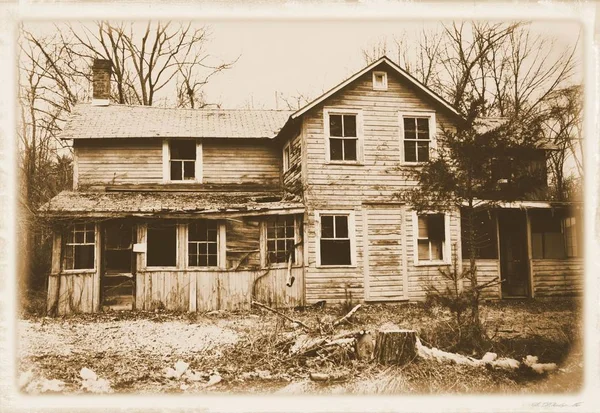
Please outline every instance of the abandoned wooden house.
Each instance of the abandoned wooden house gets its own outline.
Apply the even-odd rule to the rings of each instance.
[[[460,212],[417,214],[393,195],[416,184],[409,171],[421,162],[426,161],[436,146],[436,130],[452,126],[459,116],[453,107],[384,56],[297,111],[251,110],[198,110],[116,105],[109,102],[110,62],[94,61],[93,102],[75,106],[61,138],[74,141],[74,190],[62,192],[41,209],[54,227],[52,266],[48,284],[48,308],[57,308],[59,313],[99,311],[106,308],[137,309],[162,308],[185,311],[248,309],[253,299],[277,307],[305,305],[326,299],[327,303],[422,300],[429,284],[439,279],[439,267],[450,265],[452,253],[462,254]],[[479,250],[478,266],[481,282],[500,277],[506,282],[485,288],[485,298],[534,297],[580,293],[584,282],[579,212],[567,204],[530,201],[503,205],[476,221],[491,242]]]

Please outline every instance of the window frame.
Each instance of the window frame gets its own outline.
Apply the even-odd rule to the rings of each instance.
[[[163,177],[163,183],[176,184],[197,184],[203,182],[203,152],[202,141],[195,139],[163,139],[162,144],[162,155]],[[194,141],[196,148],[196,155],[194,171],[195,175],[194,179],[171,180],[171,171],[170,167],[171,163],[171,156],[170,143],[174,141],[184,141],[182,140]]]
[[[287,172],[290,168],[291,160],[291,142],[287,142],[283,147],[282,150],[282,171],[283,173]],[[287,158],[286,155],[286,151],[287,153]]]
[[[422,165],[427,161],[406,161],[405,145],[404,144],[407,139],[405,139],[404,118],[428,118],[429,134],[429,159],[433,159],[433,150],[437,149],[436,132],[436,113],[433,111],[415,111],[411,112],[399,112],[398,116],[400,144],[400,160],[403,165]],[[407,141],[423,141],[416,138],[414,140],[410,139]]]
[[[451,244],[450,229],[450,215],[449,213],[434,211],[424,211],[418,215],[416,211],[412,211],[413,252],[413,258],[414,266],[429,266],[450,265],[451,257],[451,253],[450,248]],[[424,215],[435,215],[437,214],[443,215],[444,219],[444,240],[442,243],[442,260],[420,260],[418,253],[418,240],[423,238],[418,237],[419,227],[418,217]]]
[[[325,159],[327,164],[352,165],[361,165],[363,162],[363,146],[364,132],[363,113],[362,109],[356,108],[335,108],[327,107],[323,109],[323,126],[325,146]],[[330,115],[354,115],[356,118],[356,160],[332,160],[330,150],[330,139],[332,138],[330,135]],[[347,140],[354,139],[350,137],[333,137],[334,139]]]
[[[189,221],[185,223],[185,269],[203,269],[208,270],[223,269],[226,258],[222,256],[222,248],[221,243],[225,241],[225,228],[219,220],[213,220],[200,218]],[[189,235],[190,229],[190,224],[201,221],[201,220],[210,221],[214,221],[216,225],[216,248],[217,264],[214,266],[194,266],[190,265],[190,251],[189,246],[190,242],[203,243],[208,243],[208,241],[190,241]]]
[[[302,239],[302,235],[300,232],[300,217],[295,214],[275,214],[266,216],[261,222],[261,268],[282,268],[287,267],[288,263],[287,261],[279,263],[268,263],[268,256],[269,252],[268,247],[268,218],[275,216],[283,217],[288,216],[292,216],[294,223],[294,246]],[[299,260],[299,249],[297,246],[294,250],[294,261],[292,262],[292,266],[298,266],[303,264]]]
[[[73,223],[68,226],[66,230],[62,232],[61,253],[60,265],[61,273],[92,273],[96,272],[98,265],[97,266],[98,250],[98,225],[95,223]],[[78,269],[74,268],[70,269],[66,269],[66,253],[68,245],[93,245],[93,268],[86,268]],[[67,237],[72,227],[74,229],[78,225],[92,225],[94,233],[94,243],[71,243],[67,242]],[[75,254],[72,259],[75,260]],[[88,232],[84,230],[84,234]],[[86,236],[84,235],[84,241]]]
[[[316,264],[316,268],[357,268],[356,245],[355,220],[355,211],[351,210],[323,210],[315,212],[315,242]],[[350,242],[350,264],[336,264],[330,265],[321,263],[321,218],[323,215],[346,216],[348,224],[348,235]]]
[[[388,90],[388,81],[387,72],[383,71],[373,71],[372,76],[372,82],[373,90],[380,91],[384,91]],[[381,85],[377,85],[376,80],[377,75],[378,76],[382,76],[383,77]]]

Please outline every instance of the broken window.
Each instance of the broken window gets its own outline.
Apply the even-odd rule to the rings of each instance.
[[[404,155],[404,162],[427,162],[429,159],[429,153],[431,140],[429,123],[431,119],[428,117],[403,117],[403,133]]]
[[[132,270],[132,246],[134,242],[133,227],[131,223],[128,223],[116,221],[105,224],[104,235],[105,233],[104,246],[104,260],[106,273],[130,273]]]
[[[175,140],[169,142],[170,158],[170,178],[173,181],[188,180],[195,180],[196,146],[195,141],[189,140]]]
[[[439,261],[444,259],[444,254],[443,252],[445,240],[445,225],[444,214],[426,214],[422,215],[418,215],[418,231],[417,235],[418,261]]]
[[[85,223],[83,224],[75,224],[69,227],[66,234],[66,238],[64,254],[64,269],[68,270],[79,269],[94,269],[95,253],[95,224],[91,223]]]
[[[578,237],[579,231],[577,225],[576,217],[559,211],[542,210],[531,212],[532,252],[532,257],[536,259],[558,259],[568,257],[576,257],[580,255]]]
[[[292,262],[295,262],[294,250],[295,236],[294,215],[286,215],[284,216],[276,216],[267,218],[266,226],[267,228],[267,263],[282,263],[286,262],[291,255]]]
[[[216,267],[218,264],[218,225],[216,220],[199,220],[188,224],[188,265],[191,267]]]
[[[328,215],[321,215],[320,252],[320,260],[321,265],[351,265],[351,243],[349,231],[349,215]]]
[[[357,114],[329,114],[329,140],[330,160],[335,161],[357,161],[357,143],[358,139],[357,130]]]
[[[481,259],[497,259],[498,255],[497,238],[497,233],[495,216],[485,211],[474,213],[473,217],[474,233],[474,243],[475,257]],[[461,212],[462,221],[461,226],[462,237],[461,241],[462,245],[462,259],[470,259],[469,223],[465,214]]]
[[[177,262],[176,258],[177,246],[177,224],[174,222],[153,222],[148,224],[147,235],[147,267],[175,267]]]

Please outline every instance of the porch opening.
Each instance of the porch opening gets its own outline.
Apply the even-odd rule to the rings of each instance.
[[[104,238],[102,255],[103,259],[102,266],[101,289],[102,295],[101,299],[103,309],[124,310],[132,310],[134,306],[135,286],[135,257],[132,250],[136,238],[134,232],[135,226],[130,222],[118,220],[119,221],[110,221],[104,224]]]
[[[530,297],[529,278],[529,263],[527,245],[527,225],[525,212],[521,210],[500,210],[498,213],[498,219],[500,251],[500,270],[501,278],[505,281],[501,284],[502,298]]]

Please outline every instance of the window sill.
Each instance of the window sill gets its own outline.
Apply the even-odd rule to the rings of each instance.
[[[452,264],[449,262],[437,260],[438,261],[419,261],[414,264],[415,267],[424,267],[443,266],[448,266]]]
[[[428,162],[409,162],[403,161],[399,164],[402,166],[404,166],[417,167],[423,166]]]
[[[338,160],[332,161],[330,160],[325,163],[328,165],[341,165],[350,166],[348,165],[355,166],[364,166],[364,163],[360,161],[346,161]]]
[[[177,180],[171,181],[173,180],[167,180],[163,181],[163,184],[174,184],[178,185],[195,184],[202,184],[202,182],[203,181],[194,179],[195,180]]]
[[[70,269],[68,270],[61,270],[60,274],[63,275],[67,275],[86,274],[94,274],[96,273],[96,269]]]
[[[357,268],[357,266],[355,265],[316,265],[316,268],[321,269],[334,269],[339,268],[344,269],[353,268]]]
[[[180,271],[183,269],[174,266],[172,267],[147,267],[143,269],[139,270],[141,271],[148,272],[152,272],[171,271]]]

